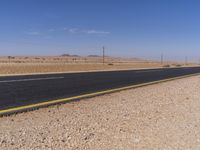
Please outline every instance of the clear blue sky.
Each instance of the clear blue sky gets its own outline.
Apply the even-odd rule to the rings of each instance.
[[[0,0],[0,55],[59,55],[65,53],[84,55],[93,54],[101,54],[101,47],[105,44],[107,55],[131,57],[159,58],[162,52],[169,59],[184,59],[186,55],[191,59],[196,60],[200,59],[200,1],[196,0]]]

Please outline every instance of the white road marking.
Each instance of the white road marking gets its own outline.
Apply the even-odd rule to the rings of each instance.
[[[12,80],[8,80],[0,81],[0,83],[6,83],[17,82],[21,82],[34,81],[48,80],[49,80],[63,79],[65,77],[49,77],[45,78],[40,78],[26,79]]]

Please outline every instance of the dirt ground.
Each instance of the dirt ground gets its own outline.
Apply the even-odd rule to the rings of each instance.
[[[61,105],[54,106],[12,116],[0,118],[0,150],[21,150],[34,149],[39,150],[52,149],[87,150],[109,150],[113,149],[118,150],[174,150],[200,150],[200,76],[186,78],[177,80],[148,86],[119,92],[82,100]]]

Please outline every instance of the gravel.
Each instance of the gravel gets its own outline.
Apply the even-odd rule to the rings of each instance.
[[[38,150],[55,149],[84,150],[109,150],[114,149],[119,150],[150,149],[154,150],[158,149],[169,150],[183,149],[200,150],[200,76],[197,76],[148,86],[119,92],[69,103],[45,108],[30,112],[0,118],[0,150],[21,150],[34,149]]]

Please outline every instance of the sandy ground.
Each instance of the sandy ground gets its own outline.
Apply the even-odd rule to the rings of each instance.
[[[39,73],[58,72],[65,72],[84,71],[104,70],[109,70],[126,69],[145,68],[152,68],[161,67],[161,65],[157,63],[144,63],[136,62],[134,63],[107,63],[103,65],[104,64],[98,63],[80,63],[76,64],[64,63],[21,63],[11,63],[1,64],[0,62],[0,75],[3,74],[7,75],[8,74],[18,74],[35,73]]]
[[[143,149],[154,150],[160,149],[165,150],[200,150],[200,76],[191,77],[163,83],[125,91],[92,98],[66,104],[41,109],[31,112],[20,114],[13,116],[0,118],[0,150],[16,150],[39,149],[37,150],[48,149],[91,150],[97,149],[102,150],[109,150],[113,149],[120,150],[139,150]]]
[[[103,65],[102,61],[102,57],[86,57],[80,56],[74,57],[70,56],[66,57],[52,56],[28,56],[30,57],[24,56],[17,56],[9,58],[0,56],[0,75],[20,74],[35,73],[39,73],[60,72],[66,72],[85,71],[106,70],[130,69],[143,68],[153,68],[162,67],[168,65],[169,63],[171,67],[182,66],[183,66],[183,64],[179,62],[180,63],[174,62],[166,62],[162,64],[158,61],[154,61],[141,59],[137,58],[125,58],[109,57],[105,57],[105,62]],[[192,65],[196,65],[194,64],[189,64]]]

